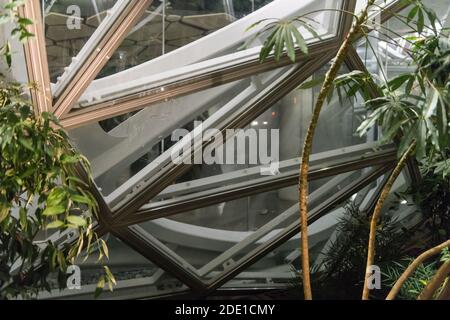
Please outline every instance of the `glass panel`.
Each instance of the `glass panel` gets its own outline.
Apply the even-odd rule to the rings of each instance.
[[[294,269],[299,273],[301,262],[298,248],[299,242],[299,235],[296,235],[278,248],[268,254],[224,285],[224,287],[233,288],[249,287],[252,288],[260,287],[273,288],[281,287],[282,288],[291,287],[295,280]],[[322,263],[324,255],[339,235],[339,230],[336,229],[336,223],[348,213],[349,204],[351,203],[364,214],[368,204],[368,200],[372,197],[377,188],[380,188],[380,184],[388,175],[384,175],[362,190],[356,193],[343,203],[337,206],[325,216],[310,225],[310,259],[313,270],[317,270],[318,266]],[[420,211],[415,207],[410,205],[410,199],[400,201],[392,192],[384,208],[384,214],[389,215],[398,226],[399,230],[405,228],[411,228],[416,225],[420,218]],[[403,192],[407,189],[409,184],[407,175],[404,171],[400,176],[394,187],[393,191],[398,192]],[[216,276],[220,273],[220,268],[210,273]],[[238,255],[234,261],[238,261]],[[364,264],[361,269],[364,270]]]
[[[100,298],[114,298],[131,299],[149,297],[173,293],[188,289],[181,282],[156,266],[151,262],[129,247],[120,240],[108,233],[104,238],[108,245],[109,251],[109,259],[107,263],[113,274],[118,284],[112,293],[106,288]],[[57,290],[50,295],[43,293],[44,296],[53,297],[62,297],[67,299],[74,298],[93,299],[96,285],[100,275],[104,274],[102,266],[97,263],[96,251],[95,250],[87,261],[76,261],[76,265],[80,267],[81,275],[81,290],[64,290],[60,292]],[[57,287],[56,278],[53,286]]]
[[[169,148],[174,144],[171,138],[175,130],[187,129],[187,133],[193,129],[196,121],[205,121],[218,112],[231,113],[257,95],[261,89],[269,85],[280,76],[289,68],[282,68],[249,78],[164,102],[123,117],[71,130],[69,134],[76,145],[89,159],[91,163],[95,180],[105,196],[109,194],[143,169],[147,165],[152,164],[157,165],[161,154],[165,152],[171,162]]]
[[[269,241],[286,227],[298,219],[297,186],[292,186],[222,203],[173,216],[139,224],[150,234],[166,245],[171,251],[189,263],[199,275],[207,279],[222,271],[231,263],[235,262],[258,244]],[[311,208],[316,206],[360,176],[364,170],[342,174],[335,177],[316,181],[311,185]],[[298,247],[298,238],[285,246],[290,252]]]
[[[369,43],[365,38],[356,46],[358,53],[370,72],[377,75],[382,79],[386,78],[391,79],[401,74],[412,71],[415,68],[409,55],[409,51],[411,48],[411,42],[403,38],[409,36],[418,36],[414,31],[416,27],[414,20],[408,25],[404,22],[412,7],[408,7],[397,13],[403,18],[394,17],[385,22],[382,29],[372,31],[369,35]],[[423,4],[434,10],[440,18],[444,29],[450,26],[450,19],[448,19],[450,11],[450,1],[430,0]],[[430,24],[425,16],[425,26],[429,26]],[[425,27],[425,34],[428,27]]]
[[[117,0],[99,0],[89,1],[85,0],[81,1],[65,0],[43,0],[46,45],[51,81],[56,82],[58,77],[61,76],[65,68],[69,66],[73,58],[77,55],[104,18],[106,17],[107,11],[114,6]]]
[[[212,58],[223,57],[220,61],[227,60],[224,56],[229,54],[236,53],[228,57],[230,61],[253,54],[257,54],[256,50],[242,50],[243,44],[257,32],[257,28],[246,31],[249,26],[256,22],[266,18],[286,18],[313,11],[323,8],[340,8],[342,1],[319,1],[308,0],[297,2],[293,2],[289,0],[278,0],[275,4],[270,1],[254,1],[254,7],[251,1],[238,0],[232,1],[172,1],[168,2],[154,1],[142,22],[137,24],[101,73],[102,79],[95,80],[80,99],[80,103],[87,101],[92,101],[92,97],[99,101],[118,92],[127,92],[128,88],[135,84],[140,86],[149,81],[154,81],[169,75],[172,76],[175,69],[207,61],[213,63]],[[312,13],[311,18],[317,21],[314,26],[318,33],[325,39],[335,34],[339,15],[336,11]],[[260,46],[268,35],[261,35],[257,40],[253,41],[250,47]],[[300,26],[301,31],[306,39],[313,40],[312,35],[307,30]],[[257,10],[251,14],[252,9]]]
[[[214,164],[197,164],[187,173],[176,181],[177,183],[234,172],[238,170],[259,166],[268,167],[266,156],[277,162],[294,159],[299,157],[316,98],[320,90],[319,86],[312,89],[301,90],[295,89],[254,120],[239,133],[249,134],[245,142],[245,148],[239,148],[240,137],[231,138],[234,142],[229,150],[227,145],[222,149],[216,149],[220,157]],[[314,154],[369,142],[374,141],[374,135],[370,134],[366,137],[361,138],[356,132],[361,122],[365,120],[366,112],[363,107],[354,101],[344,100],[340,103],[336,92],[331,102],[324,105],[314,139],[313,150]],[[328,68],[324,67],[313,76],[313,78],[322,77]],[[229,161],[227,157],[231,154],[234,161]],[[273,149],[273,144],[279,145]],[[222,159],[222,163],[217,163]],[[257,151],[257,155],[253,154]]]
[[[166,54],[202,38],[236,21],[261,8],[274,0],[256,1],[236,0],[215,0],[205,1],[193,0],[189,1],[179,0],[169,1],[154,1],[151,7],[146,13],[146,18],[131,31],[124,43],[120,46],[112,60],[102,72],[101,77],[121,71],[113,67],[119,59],[123,68],[129,68]],[[195,48],[189,50],[191,56],[195,53],[199,54],[197,61],[212,57],[234,52],[240,47],[247,36],[242,33],[242,39],[237,38],[238,43],[233,44],[231,48],[225,48],[218,53],[214,54],[222,44],[212,36],[211,41],[214,45],[208,45],[201,51]],[[184,63],[194,62],[190,56]],[[315,14],[312,18],[317,19],[321,14]],[[280,2],[275,9],[285,4]],[[300,12],[292,12],[292,15],[296,15]],[[252,45],[260,44],[259,40]],[[263,18],[268,18],[267,13]],[[322,29],[322,35],[326,34]],[[126,52],[127,57],[122,56]],[[207,57],[207,51],[210,51]]]

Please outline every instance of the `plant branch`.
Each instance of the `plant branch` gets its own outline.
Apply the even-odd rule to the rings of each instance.
[[[416,143],[414,141],[405,152],[391,174],[386,184],[383,189],[377,202],[371,219],[368,249],[366,270],[362,300],[369,300],[369,292],[368,281],[371,274],[371,268],[374,263],[375,249],[375,240],[378,222],[380,218],[383,206],[396,180],[400,174],[402,170],[406,164],[408,158],[413,152],[415,148]]]
[[[450,260],[448,260],[439,268],[435,275],[423,290],[420,295],[419,294],[418,300],[431,300],[436,292],[438,291],[442,284],[443,284],[450,273]]]
[[[430,258],[442,252],[442,250],[450,246],[450,239],[445,242],[424,252],[415,259],[408,267],[403,273],[392,288],[387,297],[386,300],[391,300],[395,299],[399,292],[402,287],[406,281],[416,270],[421,264]]]
[[[300,168],[299,185],[299,198],[301,229],[301,242],[302,264],[303,285],[304,295],[306,300],[312,300],[312,295],[310,275],[309,252],[308,229],[307,219],[308,215],[308,182],[309,160],[312,150],[313,139],[321,110],[329,93],[333,86],[334,81],[345,59],[349,48],[359,33],[361,28],[368,16],[368,10],[376,0],[369,0],[366,6],[358,16],[342,44],[333,63],[327,73],[323,84],[317,99],[309,126],[304,142],[302,156],[302,160]]]
[[[445,284],[438,297],[437,296],[437,300],[450,300],[450,281],[448,278]]]

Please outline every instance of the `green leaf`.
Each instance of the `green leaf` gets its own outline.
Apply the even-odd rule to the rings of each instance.
[[[306,89],[310,89],[320,85],[324,82],[325,76],[320,76],[315,79],[308,81],[305,82],[301,84],[298,88],[303,90]]]
[[[19,138],[19,142],[27,149],[31,151],[36,151],[33,148],[33,146],[32,139],[28,138]]]
[[[66,191],[62,188],[61,187],[57,187],[53,189],[52,189],[48,197],[46,202],[48,206],[52,207],[53,206],[64,206],[65,208],[65,204],[67,199],[67,195]]]
[[[86,221],[83,217],[77,216],[75,216],[71,215],[66,218],[69,223],[78,227],[84,227],[86,225]]]
[[[286,31],[286,28],[284,27],[284,23],[277,28],[279,28],[279,32],[276,37],[275,41],[274,52],[275,60],[277,61],[279,60],[284,49],[284,39]]]
[[[313,36],[314,37],[320,40],[322,40],[322,38],[320,36],[312,26],[308,23],[304,21],[300,20],[298,20],[301,25],[310,32]]]
[[[62,206],[55,206],[51,207],[47,207],[43,212],[43,216],[52,216],[60,214],[65,212],[66,211],[66,207]]]
[[[108,258],[106,259],[109,259],[109,251],[108,247],[106,243],[103,239],[100,239],[100,241],[104,255]]]
[[[419,10],[418,13],[418,17],[417,24],[418,32],[421,34],[423,32],[424,26],[424,15],[422,10]]]
[[[25,230],[27,227],[28,220],[27,217],[27,213],[25,208],[21,207],[19,210],[19,218],[21,227]]]
[[[294,37],[296,40],[296,44],[304,54],[308,54],[308,47],[305,39],[304,38],[295,26],[292,26],[292,33]]]
[[[268,56],[272,50],[275,45],[280,30],[277,26],[274,30],[268,37],[264,43],[264,44],[260,52],[260,60],[261,62],[265,60]]]
[[[286,42],[287,54],[291,61],[294,62],[295,62],[296,58],[295,50],[291,32],[288,32],[293,30],[291,29],[296,29],[293,25],[289,25],[287,26],[286,35]]]
[[[404,83],[412,78],[412,75],[410,74],[403,74],[401,75],[396,77],[388,82],[388,87],[389,85],[390,89],[394,91],[401,87]]]
[[[104,269],[108,278],[108,280],[109,280],[115,285],[117,285],[117,283],[111,271],[108,266],[104,266]]]
[[[407,21],[408,23],[412,21],[417,14],[419,9],[419,6],[414,6],[410,11],[408,14],[407,19]]]
[[[49,229],[58,229],[64,226],[64,222],[59,220],[56,220],[52,222],[48,224],[47,224],[46,228]]]
[[[103,291],[105,284],[105,279],[103,275],[100,277],[95,290],[94,297],[97,298],[100,296]]]
[[[78,156],[73,156],[63,155],[61,161],[64,164],[71,164],[78,163],[80,160]]]
[[[425,109],[425,113],[424,115],[425,119],[429,119],[435,112],[439,101],[439,97],[440,95],[439,91],[435,89],[436,90],[433,90],[431,98]]]
[[[30,19],[22,17],[19,17],[18,19],[18,23],[24,26],[28,25],[32,25],[33,23]]]
[[[8,41],[6,41],[4,45],[3,45],[1,49],[1,53],[4,57],[7,64],[8,68],[11,68],[12,62],[12,52],[11,43]]]
[[[0,223],[2,222],[8,217],[10,212],[10,208],[1,203],[0,204]]]
[[[412,93],[411,92],[415,82],[415,77],[412,76],[409,80],[407,84],[405,89],[405,93],[408,95]]]
[[[75,194],[71,196],[71,200],[75,202],[86,204],[92,204],[92,202],[90,198],[86,196]]]
[[[245,32],[247,32],[252,29],[259,25],[263,22],[270,20],[274,20],[274,18],[265,18],[267,19],[263,19],[256,22],[251,25],[245,29]]]

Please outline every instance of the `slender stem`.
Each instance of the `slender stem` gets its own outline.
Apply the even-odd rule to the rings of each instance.
[[[388,82],[387,76],[385,72],[385,68],[378,55],[379,52],[374,48],[371,42],[368,38],[368,35],[364,30],[362,31],[367,40],[367,44],[368,46],[374,54],[374,56],[380,69],[381,73],[383,77],[384,82],[387,84]]]
[[[361,27],[365,22],[368,16],[368,10],[376,0],[369,0],[366,6],[358,16],[344,40],[339,50],[335,59],[327,73],[323,84],[319,94],[313,111],[312,116],[303,146],[302,159],[299,178],[299,198],[301,229],[301,242],[302,264],[303,285],[304,295],[306,300],[312,300],[312,294],[310,276],[308,228],[307,220],[308,216],[308,182],[309,160],[312,150],[313,139],[315,130],[317,126],[320,113],[324,103],[329,93],[333,86],[334,81],[345,59],[349,48],[361,30]]]
[[[381,211],[384,204],[397,178],[406,164],[409,157],[412,153],[415,148],[416,143],[414,141],[405,152],[391,174],[386,184],[383,189],[377,202],[371,219],[370,228],[367,261],[365,279],[364,283],[364,287],[362,297],[363,300],[368,300],[369,296],[370,290],[368,286],[369,279],[371,275],[371,268],[374,263],[375,249],[375,244],[376,232],[379,219],[381,215]]]
[[[439,297],[438,295],[437,300],[450,300],[450,280],[448,277],[446,282],[443,288],[439,294]]]
[[[432,299],[435,294],[439,289],[444,282],[450,273],[450,260],[448,260],[439,268],[435,275],[423,290],[420,295],[419,294],[418,300],[428,300]]]
[[[430,258],[436,255],[441,253],[443,249],[450,247],[450,239],[445,242],[424,252],[415,259],[408,267],[403,273],[392,288],[388,295],[386,299],[391,300],[395,299],[403,285],[406,281],[416,270],[424,262]]]

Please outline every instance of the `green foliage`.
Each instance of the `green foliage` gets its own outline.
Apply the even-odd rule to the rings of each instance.
[[[20,16],[18,12],[18,8],[24,4],[25,0],[11,0],[4,5],[0,13],[0,24],[12,23],[15,27],[12,29],[11,34],[12,37],[17,38],[22,42],[24,42],[34,35],[27,30],[27,27],[34,23],[30,20]],[[12,57],[11,44],[10,40],[6,40],[4,44],[0,47],[0,53],[3,57],[9,67],[11,67],[12,61]]]
[[[449,239],[450,237],[450,178],[445,179],[438,175],[436,175],[432,172],[424,173],[424,177],[420,185],[417,186],[411,191],[415,201],[420,207],[425,219],[425,227],[428,228],[431,238],[431,245],[437,245]]]
[[[53,115],[45,113],[40,116],[35,115],[28,101],[22,98],[23,87],[0,81],[0,298],[13,298],[20,295],[24,298],[31,297],[43,289],[50,290],[50,285],[48,279],[51,274],[58,274],[60,288],[65,288],[65,274],[68,265],[74,264],[76,259],[83,255],[88,256],[97,246],[100,257],[107,256],[107,248],[102,239],[98,239],[93,229],[94,218],[97,211],[97,202],[89,191],[87,183],[78,178],[76,172],[77,166],[89,167],[88,161],[72,147],[66,134],[59,126]],[[71,230],[79,235],[75,243],[56,244],[47,237],[47,233],[65,232]],[[112,283],[114,279],[110,273],[106,273],[108,281]]]
[[[439,258],[434,261],[429,262],[420,265],[417,269],[404,283],[398,295],[398,298],[408,300],[415,300],[434,276],[439,267],[439,265],[449,260],[450,256],[448,248],[445,248],[442,252]],[[384,283],[391,288],[397,281],[406,269],[412,262],[414,258],[406,258],[401,262],[394,262],[387,266],[386,270],[383,274]]]
[[[418,0],[408,0],[413,4],[407,17],[395,16],[411,28],[411,32],[417,32],[420,36],[408,37],[408,41],[413,44],[409,53],[416,67],[413,72],[400,75],[392,79],[379,79],[377,75],[373,75],[362,71],[353,71],[335,78],[332,91],[336,90],[341,102],[345,99],[355,100],[361,97],[365,106],[371,113],[358,129],[361,136],[366,134],[372,127],[379,126],[383,134],[381,143],[390,142],[399,137],[399,154],[403,154],[408,147],[414,140],[417,144],[415,154],[418,160],[426,163],[428,167],[433,168],[436,174],[440,174],[444,177],[450,174],[450,164],[447,159],[449,151],[450,133],[449,126],[450,104],[449,84],[450,64],[450,43],[448,35],[434,12],[425,6]],[[307,89],[323,84],[323,78],[303,83],[299,89]],[[424,25],[426,17],[429,25]],[[328,99],[333,98],[331,93]],[[412,26],[413,21],[417,27]]]
[[[421,4],[413,7],[408,17],[411,19],[417,15],[425,14],[433,23],[427,35],[408,38],[412,45],[409,53],[416,68],[412,72],[400,75],[392,79],[379,79],[373,75],[359,71],[355,71],[338,77],[334,83],[340,97],[355,98],[360,94],[363,98],[363,103],[371,113],[358,129],[359,134],[364,135],[374,126],[379,126],[383,134],[382,142],[394,141],[395,137],[399,139],[399,154],[403,154],[411,143],[416,142],[415,154],[417,159],[433,165],[436,173],[441,173],[444,177],[450,172],[450,168],[447,160],[449,149],[450,134],[448,117],[450,113],[449,77],[450,65],[450,43],[445,31],[437,27],[440,23],[435,14]],[[373,90],[378,96],[373,98]]]
[[[367,241],[370,230],[370,217],[353,203],[347,203],[345,215],[339,221],[336,227],[337,239],[323,252],[319,254],[323,256],[322,262],[312,268],[311,273],[315,299],[343,299],[358,300],[361,296],[366,265],[367,249]],[[376,235],[376,264],[383,268],[391,264],[403,255],[406,255],[406,249],[412,238],[413,233],[402,230],[397,223],[389,214],[384,214],[381,219]],[[291,297],[297,299],[301,291],[301,274],[294,268],[293,272],[295,277],[292,282],[292,287],[288,292]],[[384,298],[388,285],[379,290],[374,290],[374,298]]]
[[[369,236],[370,228],[370,218],[365,212],[361,212],[354,204],[350,203],[346,207],[346,212],[344,216],[338,223],[336,229],[338,236],[336,240],[327,248],[326,252],[322,253],[324,257],[323,261],[315,273],[315,277],[318,284],[314,285],[321,292],[317,292],[316,296],[327,295],[322,298],[335,298],[340,296],[344,299],[359,299],[361,293],[365,271],[367,252],[367,240]],[[381,266],[397,259],[404,252],[407,241],[411,235],[399,228],[394,218],[387,214],[382,216],[377,230],[376,239],[376,264]]]
[[[436,35],[438,32],[438,26],[443,27],[437,16],[435,12],[423,4],[421,0],[407,0],[410,4],[410,10],[407,16],[406,20],[408,24],[413,22],[416,26],[416,31],[421,34],[428,28],[432,28],[432,30]],[[427,25],[426,17],[429,20]]]
[[[417,299],[418,295],[423,291],[427,284],[433,277],[437,270],[436,266],[436,262],[425,264],[421,264],[417,269],[412,276],[408,278],[402,287],[398,295],[399,299],[409,300],[413,300]],[[401,262],[394,262],[388,266],[386,271],[383,274],[383,280],[387,286],[391,287],[395,284],[407,267],[414,259],[412,258],[406,258]]]
[[[277,62],[285,53],[293,63],[296,61],[296,47],[299,48],[302,53],[306,55],[308,54],[308,47],[307,42],[299,30],[299,27],[302,27],[311,33],[316,38],[320,38],[313,26],[305,17],[299,17],[291,20],[273,19],[264,19],[257,22],[250,26],[247,30],[253,29],[263,23],[267,23],[250,40],[249,42],[253,42],[259,36],[266,34],[268,35],[264,43],[260,52],[260,61],[264,62],[273,51],[275,59]]]

